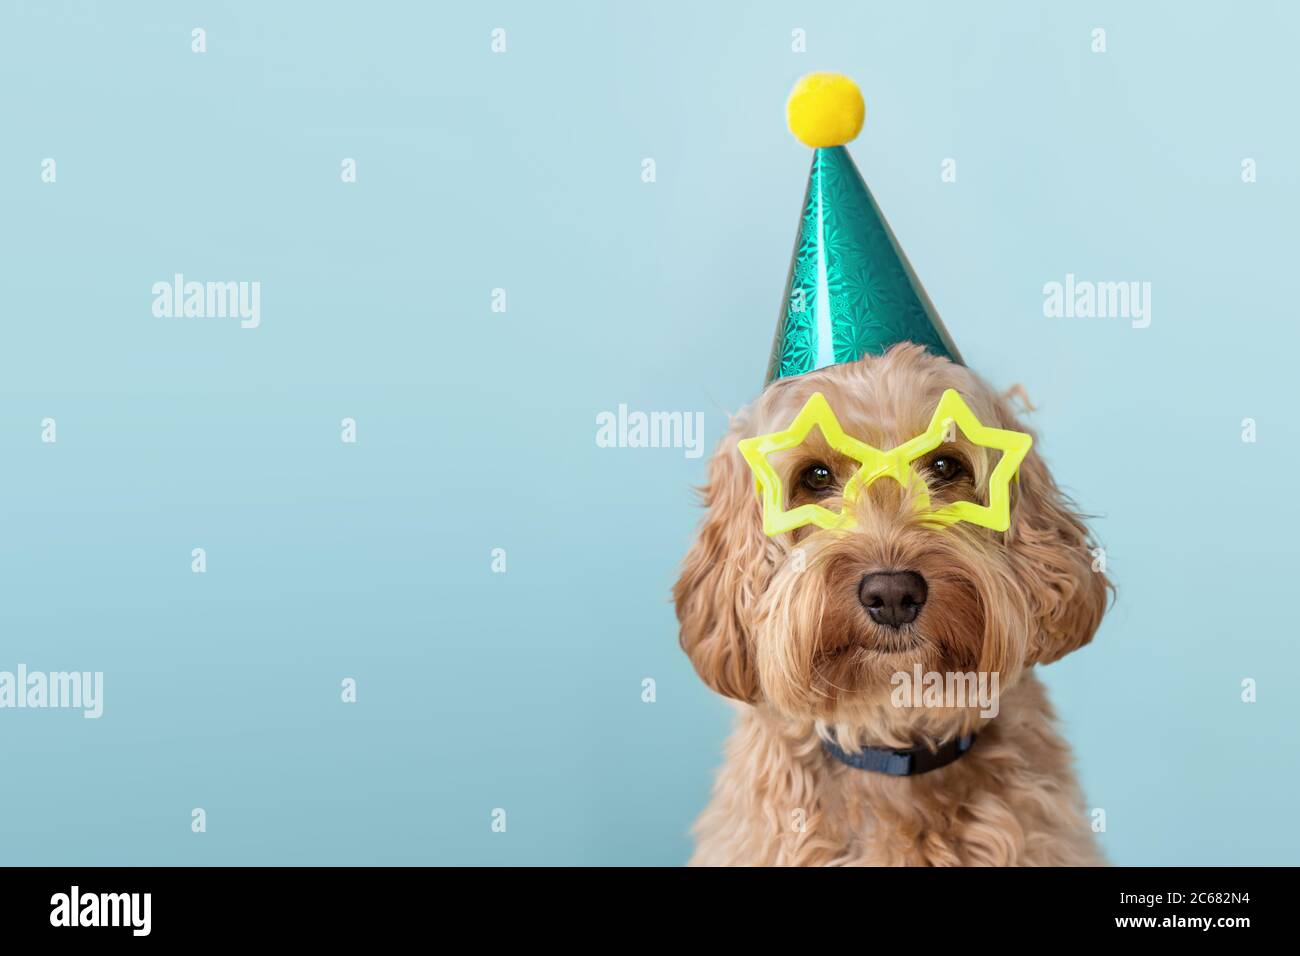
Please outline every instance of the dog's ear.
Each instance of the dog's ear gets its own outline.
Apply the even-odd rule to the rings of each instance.
[[[680,628],[680,642],[701,678],[718,693],[741,701],[756,702],[759,693],[751,644],[753,609],[771,574],[753,477],[736,447],[742,430],[736,421],[711,458],[706,486],[701,490],[708,511],[683,562],[681,573],[673,591]]]
[[[1086,526],[1059,489],[1035,447],[1022,463],[1016,488],[1011,527],[1006,540],[1020,580],[1028,593],[1036,625],[1025,663],[1049,663],[1088,643],[1101,622],[1112,586],[1103,571],[1094,570],[1093,546]],[[1010,421],[1005,427],[1026,431],[1007,411],[1003,412]]]

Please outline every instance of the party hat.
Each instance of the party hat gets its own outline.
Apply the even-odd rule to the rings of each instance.
[[[958,352],[845,147],[861,131],[865,110],[860,91],[850,78],[834,73],[813,73],[800,79],[787,104],[788,123],[795,136],[815,150],[797,239],[767,377],[767,382],[880,353],[898,343],[910,341],[962,365]]]

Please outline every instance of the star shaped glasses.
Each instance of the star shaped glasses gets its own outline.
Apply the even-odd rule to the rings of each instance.
[[[823,394],[812,394],[787,430],[740,440],[738,448],[754,474],[763,508],[763,532],[772,537],[812,523],[824,529],[846,529],[854,527],[853,506],[862,492],[879,479],[889,477],[907,487],[913,483],[924,490],[914,496],[925,522],[943,527],[962,520],[997,531],[1006,531],[1010,524],[1010,484],[1032,444],[1032,437],[1025,433],[983,426],[955,389],[944,391],[925,432],[885,452],[845,434]],[[860,465],[843,490],[843,505],[838,513],[813,502],[787,509],[783,482],[768,456],[801,446],[814,426],[820,429],[829,446]],[[954,426],[971,444],[1003,452],[988,479],[988,505],[962,499],[932,510],[929,491],[914,467],[915,461],[945,444]]]

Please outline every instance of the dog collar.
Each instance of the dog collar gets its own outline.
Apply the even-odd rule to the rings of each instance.
[[[827,754],[847,765],[857,769],[881,773],[891,776],[909,776],[921,774],[940,768],[956,761],[970,749],[977,735],[973,732],[949,741],[933,752],[924,747],[901,749],[871,746],[863,747],[860,751],[849,753],[829,741],[823,740],[822,745]]]

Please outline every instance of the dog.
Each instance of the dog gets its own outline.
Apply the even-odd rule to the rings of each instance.
[[[693,865],[1103,865],[1053,709],[1034,670],[1090,642],[1102,619],[1114,588],[1096,564],[1089,532],[1034,447],[1011,484],[1010,527],[1002,533],[965,522],[937,528],[921,520],[909,485],[878,480],[854,497],[851,530],[807,526],[771,537],[765,535],[755,480],[738,449],[739,440],[785,429],[814,391],[825,394],[845,433],[878,449],[890,449],[924,431],[943,392],[954,388],[983,424],[1028,433],[1005,400],[967,368],[904,342],[882,354],[776,381],[736,417],[710,461],[703,496],[707,511],[673,589],[682,646],[706,685],[738,703],[739,715],[708,805],[694,827]],[[790,501],[839,508],[855,465],[814,431],[776,464]],[[916,465],[935,503],[984,490],[998,453],[953,438]],[[995,674],[1000,696],[995,716],[969,701],[898,707],[898,674]],[[850,763],[869,751],[920,765],[950,763],[903,776]]]

